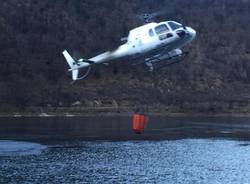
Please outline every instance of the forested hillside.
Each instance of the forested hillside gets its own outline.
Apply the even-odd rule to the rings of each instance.
[[[57,109],[68,107],[80,109],[98,107],[123,107],[132,108],[136,106],[146,106],[170,112],[250,112],[250,24],[250,0],[244,0],[170,0],[44,0],[2,0],[0,6],[0,112],[6,112],[23,111],[38,108],[45,110],[50,108]],[[79,51],[86,59],[107,50],[117,47],[120,43],[120,38],[126,36],[129,30],[142,24],[138,17],[141,13],[162,11],[166,11],[165,15],[157,17],[157,21],[174,20],[194,28],[197,32],[197,37],[195,41],[183,50],[191,52],[183,62],[153,73],[147,73],[140,69],[134,69],[123,63],[121,65],[99,68],[86,80],[71,84],[71,76],[67,71],[68,67],[61,53],[66,48],[71,52]]]

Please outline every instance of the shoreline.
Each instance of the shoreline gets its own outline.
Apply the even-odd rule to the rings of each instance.
[[[67,118],[72,117],[95,117],[93,116],[102,117],[116,116],[119,117],[132,117],[136,109],[138,109],[138,106],[118,106],[88,107],[84,107],[80,106],[76,107],[59,107],[55,108],[51,107],[42,107],[28,107],[22,110],[20,109],[14,109],[7,111],[0,110],[0,117],[13,118],[38,117],[42,118],[51,117],[63,117]],[[242,108],[226,109],[213,109],[213,110],[201,108],[189,109],[181,109],[176,106],[161,106],[141,106],[139,107],[145,114],[149,116],[174,117],[250,117],[250,109],[241,107]]]
[[[124,117],[128,117],[133,115],[133,112],[97,112],[85,113],[87,112],[79,113],[66,113],[68,112],[62,113],[53,113],[49,112],[37,113],[22,112],[8,113],[1,113],[0,111],[0,118],[48,118],[53,117],[58,118],[62,117],[66,118],[81,117],[107,117],[111,116]],[[235,112],[229,113],[222,113],[220,112],[216,113],[212,112],[202,113],[192,112],[194,113],[188,112],[184,113],[180,112],[169,113],[157,112],[154,112],[150,113],[144,113],[148,116],[170,117],[177,117],[175,118],[182,117],[250,117],[250,113],[241,113]]]

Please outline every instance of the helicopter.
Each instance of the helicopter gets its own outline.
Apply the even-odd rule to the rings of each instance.
[[[112,62],[129,58],[136,59],[142,58],[142,62],[138,63],[135,63],[135,65],[142,64],[147,67],[149,72],[153,72],[157,68],[169,65],[177,61],[179,62],[178,58],[181,58],[187,54],[180,49],[194,40],[196,36],[196,31],[192,28],[179,23],[175,21],[151,22],[149,21],[152,15],[146,14],[142,17],[144,20],[145,24],[139,27],[133,29],[129,31],[128,37],[121,38],[121,41],[126,43],[121,45],[116,49],[112,51],[108,51],[96,56],[89,59],[74,59],[65,49],[62,53],[70,67],[69,72],[72,72],[72,80],[75,81],[79,80],[84,79],[89,75],[92,67],[100,64],[109,65],[110,62]],[[87,69],[83,75],[79,77],[79,71],[84,68]]]

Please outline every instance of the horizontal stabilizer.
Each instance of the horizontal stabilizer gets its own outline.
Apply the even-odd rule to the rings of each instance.
[[[83,62],[90,64],[97,64],[95,62],[90,60],[84,59],[79,59],[78,62],[82,62],[85,63]]]

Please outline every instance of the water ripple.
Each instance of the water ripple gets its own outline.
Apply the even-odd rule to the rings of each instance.
[[[90,142],[63,142],[49,146],[38,155],[25,155],[22,157],[0,157],[0,183],[167,183],[171,184],[182,183],[204,183],[208,184],[221,183],[235,184],[242,183],[249,183],[250,173],[249,160],[250,162],[250,146],[242,146],[250,143],[246,141],[239,141],[216,139],[185,139],[181,140],[155,141],[100,142],[102,141]]]

